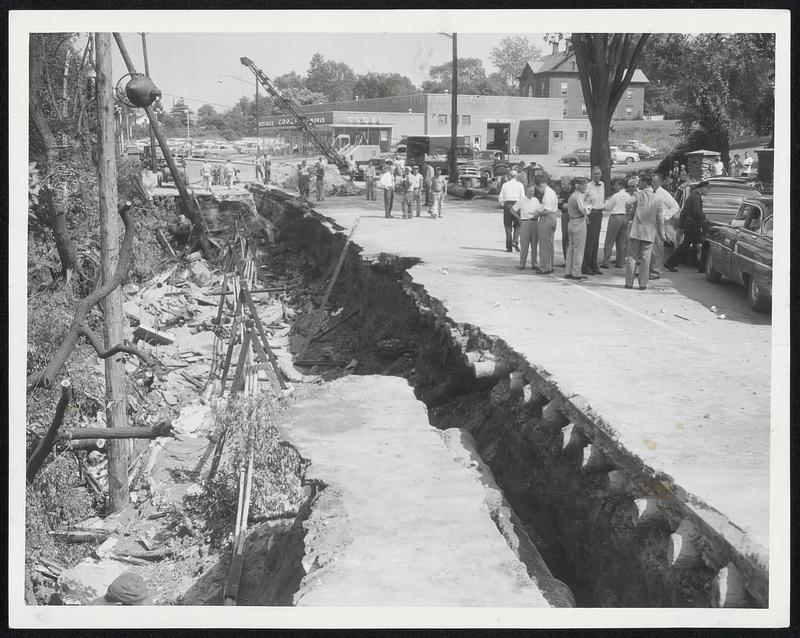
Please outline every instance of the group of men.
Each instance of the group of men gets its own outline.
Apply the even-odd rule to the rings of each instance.
[[[401,198],[402,219],[411,219],[416,209],[416,216],[420,218],[423,195],[430,216],[435,219],[443,219],[443,204],[447,189],[447,181],[440,167],[435,168],[426,164],[426,175],[421,174],[419,166],[405,167],[402,170],[391,162],[386,162],[381,177],[376,179],[377,169],[371,164],[365,171],[367,190],[366,198],[373,201],[377,199],[376,188],[382,189],[384,194],[384,209],[386,218],[391,218],[395,192],[399,193]]]
[[[325,199],[324,180],[327,162],[324,157],[319,157],[317,162],[313,167],[308,165],[306,159],[297,165],[297,175],[298,189],[302,199],[307,199],[310,195],[311,182],[312,176],[314,179],[316,201],[321,201]]]

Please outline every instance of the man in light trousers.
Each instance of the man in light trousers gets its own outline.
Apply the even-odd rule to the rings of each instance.
[[[679,211],[680,206],[670,193],[663,188],[661,176],[656,173],[651,176],[654,201],[659,208],[664,222],[668,220]],[[664,251],[663,240],[657,236],[654,241],[653,246],[650,268],[650,279],[656,279],[660,278],[660,273],[664,264]]]
[[[517,201],[512,207],[513,214],[517,215],[520,223],[520,233],[519,237],[520,249],[520,261],[517,269],[525,270],[529,248],[531,253],[531,268],[536,271],[536,266],[538,242],[538,214],[540,207],[540,203],[535,197],[535,188],[531,186],[525,190],[525,197]]]
[[[639,263],[638,286],[639,290],[644,290],[648,287],[652,246],[655,238],[664,239],[664,225],[659,206],[654,200],[650,177],[646,175],[639,178],[639,189],[634,195],[633,215],[629,233],[628,248],[625,266],[625,288],[632,289],[637,262]]]
[[[446,177],[442,175],[442,168],[436,167],[434,176],[431,181],[430,188],[431,206],[430,213],[433,218],[443,218],[443,205],[444,197],[447,192],[447,181]]]
[[[566,279],[582,280],[587,278],[582,274],[582,268],[587,230],[587,218],[590,211],[589,205],[586,200],[587,188],[587,180],[583,178],[576,178],[575,190],[570,196],[567,203],[568,220],[568,244],[566,258],[565,275]]]
[[[554,253],[554,236],[557,224],[558,208],[558,197],[555,191],[547,183],[546,178],[542,175],[537,175],[534,179],[535,187],[541,195],[541,203],[539,209],[539,215],[537,224],[539,269],[539,274],[549,274],[553,273]]]
[[[612,249],[616,244],[615,266],[622,269],[626,251],[628,221],[626,213],[626,204],[631,195],[625,190],[624,180],[619,179],[612,182],[614,193],[605,204],[604,209],[609,215],[603,250],[603,257],[601,267],[605,269],[609,268]]]
[[[385,218],[392,218],[392,211],[394,196],[394,177],[392,163],[386,162],[385,169],[379,180],[378,185],[379,188],[383,189],[384,196]]]
[[[376,201],[376,188],[375,184],[376,178],[376,167],[371,161],[364,170],[366,190],[366,199],[372,201]]]

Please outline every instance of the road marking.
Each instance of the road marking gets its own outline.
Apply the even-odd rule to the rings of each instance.
[[[587,293],[603,300],[610,304],[618,307],[632,314],[688,339],[696,341],[701,340],[693,335],[689,334],[677,329],[672,326],[652,317],[609,298],[585,286],[567,280],[568,283]]]

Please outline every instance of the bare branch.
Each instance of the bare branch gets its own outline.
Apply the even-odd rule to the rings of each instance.
[[[27,464],[26,471],[26,479],[29,483],[33,481],[43,462],[50,452],[56,440],[58,431],[62,424],[68,404],[72,397],[72,386],[70,380],[64,380],[61,384],[61,394],[58,402],[53,420],[45,435],[39,443]]]
[[[126,353],[136,356],[147,364],[153,363],[153,359],[150,354],[140,349],[130,345],[124,344],[118,344],[104,351],[99,336],[90,328],[86,324],[79,328],[79,333],[87,339],[101,359],[106,359],[118,353]]]

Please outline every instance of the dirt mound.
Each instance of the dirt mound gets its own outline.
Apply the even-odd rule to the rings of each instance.
[[[336,166],[327,165],[325,170],[324,185],[326,195],[358,195],[364,193],[364,189],[357,186],[348,178],[342,175]],[[282,187],[293,190],[298,190],[298,183],[297,164],[293,163],[283,163],[273,169],[273,179]],[[311,179],[311,191],[314,187],[314,177],[312,174]]]

